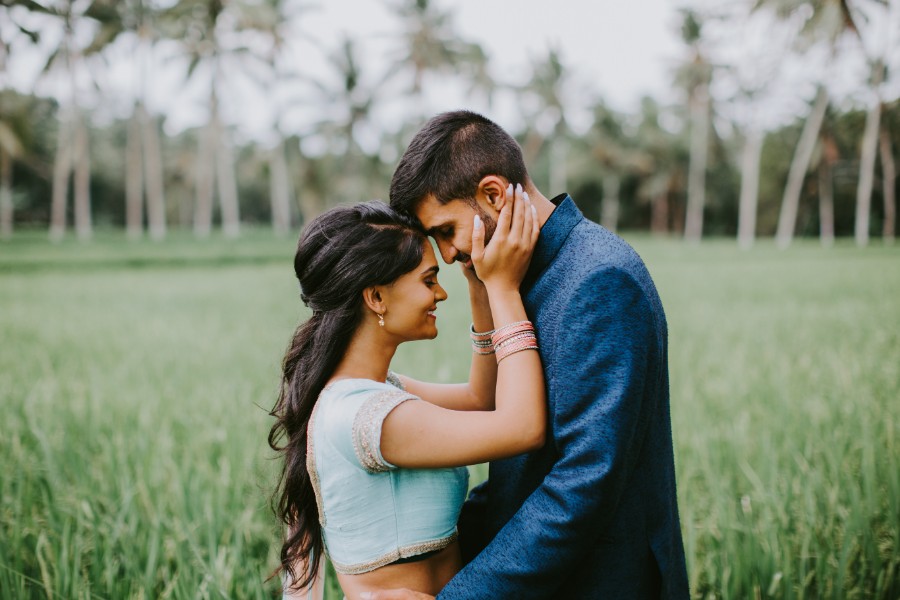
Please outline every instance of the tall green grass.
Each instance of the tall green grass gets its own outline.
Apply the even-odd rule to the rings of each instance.
[[[256,233],[236,242],[179,238],[164,245],[125,242],[112,234],[90,244],[47,245],[41,238],[24,236],[0,248],[0,598],[259,598],[277,595],[278,582],[265,579],[277,563],[278,531],[267,505],[276,466],[265,442],[282,353],[294,327],[303,317],[291,266],[293,244]],[[641,238],[634,241],[658,283],[669,321],[672,406],[681,515],[693,596],[705,598],[900,598],[900,276],[900,249],[798,246],[784,253],[764,245],[744,254],[723,241],[693,247]],[[452,297],[439,308],[439,340],[400,347],[394,368],[420,378],[447,381],[465,378],[469,359],[464,282],[454,268],[441,272]]]

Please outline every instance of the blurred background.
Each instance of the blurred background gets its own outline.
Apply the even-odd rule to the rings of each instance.
[[[436,112],[466,107],[491,117],[518,139],[535,183],[548,196],[568,191],[586,216],[618,232],[640,252],[658,286],[668,318],[673,429],[680,510],[693,598],[900,598],[900,249],[895,240],[900,111],[900,0],[644,0],[637,2],[386,0],[181,0],[0,0],[0,598],[278,598],[279,529],[267,504],[279,463],[266,443],[283,353],[295,327],[307,317],[292,272],[293,247],[304,223],[335,204],[386,197],[393,168],[415,131]],[[470,357],[465,281],[453,267],[440,273],[451,298],[438,309],[439,339],[400,346],[392,368],[427,381],[464,381]],[[329,574],[328,599],[343,597]],[[473,484],[487,476],[481,465],[472,467]]]
[[[411,136],[430,114],[463,106],[486,113],[518,137],[537,186],[549,195],[569,190],[587,215],[612,229],[641,230],[698,240],[704,235],[737,237],[745,247],[757,236],[774,236],[785,246],[796,235],[820,237],[824,245],[850,234],[863,246],[873,236],[893,240],[896,220],[896,143],[900,133],[900,9],[897,1],[782,0],[609,3],[590,6],[567,2],[548,10],[540,3],[460,2],[397,0],[367,3],[336,0],[319,4],[286,0],[4,2],[0,15],[0,149],[2,160],[2,236],[9,237],[16,228],[47,228],[56,240],[71,226],[84,239],[97,227],[125,228],[129,236],[163,238],[170,228],[189,230],[202,237],[219,225],[227,235],[238,235],[242,224],[266,226],[283,235],[335,203],[386,196],[392,169]]]

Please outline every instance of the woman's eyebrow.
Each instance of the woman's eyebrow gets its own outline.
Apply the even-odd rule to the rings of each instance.
[[[431,267],[422,272],[422,275],[425,275],[431,273],[437,274],[440,270],[438,265],[435,265]]]

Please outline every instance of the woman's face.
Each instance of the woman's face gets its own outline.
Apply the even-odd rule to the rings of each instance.
[[[432,339],[437,336],[436,313],[437,303],[447,299],[447,294],[438,282],[437,278],[439,267],[431,244],[426,241],[422,260],[418,267],[402,276],[389,286],[385,286],[382,296],[386,310],[384,314],[385,331],[398,337],[403,341],[426,339]]]

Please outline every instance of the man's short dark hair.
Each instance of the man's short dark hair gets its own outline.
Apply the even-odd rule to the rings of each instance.
[[[415,208],[426,196],[433,195],[442,205],[455,199],[474,200],[478,184],[483,177],[490,175],[503,176],[511,182],[526,184],[527,172],[521,150],[516,141],[498,125],[477,113],[463,110],[439,114],[428,121],[414,137],[403,155],[393,176],[390,188],[390,205],[399,212],[414,217]]]

